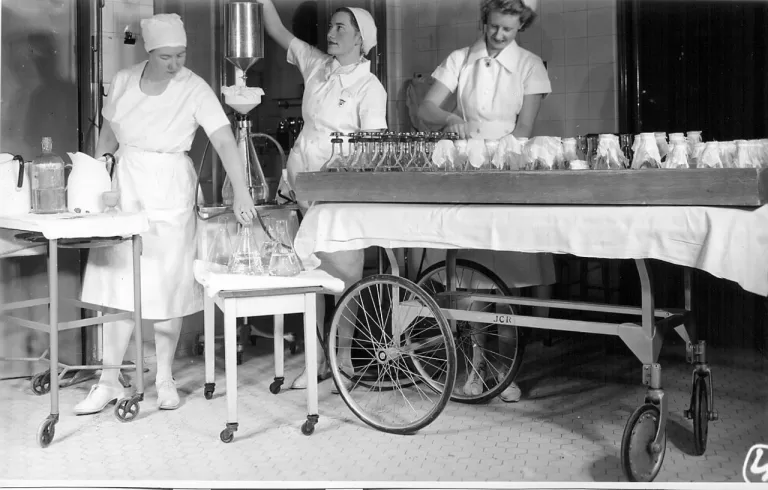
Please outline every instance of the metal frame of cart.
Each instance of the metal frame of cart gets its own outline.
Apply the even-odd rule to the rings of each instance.
[[[47,244],[47,261],[49,293],[48,297],[0,304],[0,320],[19,326],[49,333],[49,366],[48,375],[37,376],[32,380],[40,385],[33,390],[39,395],[50,391],[51,412],[39,426],[37,433],[38,444],[44,448],[50,445],[55,435],[55,426],[59,419],[59,395],[60,381],[69,371],[109,369],[137,370],[137,391],[129,397],[118,400],[115,409],[115,415],[120,421],[127,422],[133,421],[139,414],[139,403],[144,399],[144,384],[143,375],[144,369],[142,328],[136,327],[135,334],[136,364],[110,365],[88,365],[72,366],[63,364],[59,360],[58,332],[122,320],[133,320],[137,326],[141,325],[141,291],[140,260],[142,249],[142,243],[140,234],[134,234],[126,238],[99,238],[95,237],[79,238],[46,239],[41,232],[24,233],[26,238],[35,242]],[[79,300],[59,298],[58,248],[94,248],[114,245],[127,240],[132,240],[134,285],[134,312],[121,311],[84,302]],[[80,308],[105,313],[101,316],[66,322],[59,322],[59,307],[63,304],[71,304]],[[49,313],[48,323],[36,322],[12,316],[9,312],[21,309],[48,305]],[[37,362],[43,358],[0,358],[0,360],[11,360]],[[56,377],[50,374],[57,373]]]
[[[467,403],[478,403],[490,397],[455,396],[457,323],[462,322],[481,322],[510,328],[521,327],[614,335],[620,337],[643,364],[642,383],[648,387],[644,401],[628,420],[621,445],[621,461],[626,476],[633,481],[652,481],[660,470],[666,449],[666,423],[668,419],[668,404],[661,384],[661,368],[658,359],[664,336],[674,330],[686,343],[688,362],[694,364],[691,406],[684,415],[693,419],[697,453],[703,454],[706,448],[708,421],[718,419],[713,405],[712,376],[707,362],[705,342],[692,343],[688,330],[692,326],[690,269],[685,270],[685,309],[655,309],[647,260],[635,260],[641,283],[642,303],[641,308],[580,302],[535,299],[456,291],[456,250],[448,250],[445,262],[440,265],[446,269],[446,291],[431,296],[418,284],[401,277],[394,253],[386,249],[392,272],[368,277],[351,287],[339,302],[328,338],[328,352],[335,381],[346,404],[362,420],[377,429],[393,433],[412,433],[431,423],[440,413],[449,399]],[[337,353],[339,325],[347,304],[369,309],[356,322],[357,330],[363,329],[377,317],[386,318],[381,326],[386,340],[371,348],[372,357],[378,365],[378,379],[374,381],[368,372],[340,367]],[[424,413],[402,423],[382,422],[378,409],[368,410],[355,392],[362,387],[396,390],[415,386],[424,384],[439,396]],[[463,299],[498,305],[534,306],[629,315],[641,318],[639,323],[614,323],[555,319],[494,312],[472,311],[457,308],[457,303]],[[428,371],[437,363],[434,358],[425,362],[419,352],[441,345],[446,352],[444,356],[445,372],[440,381]],[[408,379],[390,380],[390,386],[382,387],[381,366],[402,361]],[[432,317],[436,326],[422,336],[409,327],[416,318]],[[375,291],[372,301],[365,302],[363,291]],[[391,315],[383,314],[384,302],[392,306]],[[506,383],[494,392],[493,397],[512,380],[513,372]],[[369,330],[363,336],[374,337]],[[393,321],[399,315],[403,322]],[[348,390],[344,381],[353,385]]]

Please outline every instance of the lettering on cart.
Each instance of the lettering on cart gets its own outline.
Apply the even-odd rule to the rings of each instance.
[[[493,323],[504,325],[516,325],[516,317],[513,315],[505,315],[497,314],[495,317],[495,322]]]
[[[743,477],[746,482],[768,482],[768,445],[764,444],[755,444],[749,451],[746,457],[743,468]]]

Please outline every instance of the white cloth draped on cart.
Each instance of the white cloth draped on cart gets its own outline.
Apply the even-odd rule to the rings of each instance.
[[[768,295],[768,206],[750,210],[708,207],[559,206],[444,205],[339,203],[314,205],[305,216],[295,241],[295,248],[307,269],[315,265],[314,253],[361,249],[373,246],[393,248],[478,249],[560,253],[611,259],[656,259],[705,271],[715,276],[736,282],[744,289],[762,296]]]

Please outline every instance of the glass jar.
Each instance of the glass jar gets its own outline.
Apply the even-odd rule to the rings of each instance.
[[[42,137],[42,153],[33,160],[30,167],[31,175],[32,207],[32,212],[38,214],[49,214],[62,213],[67,212],[65,172],[65,164],[61,157],[53,153],[53,143],[51,137]]]

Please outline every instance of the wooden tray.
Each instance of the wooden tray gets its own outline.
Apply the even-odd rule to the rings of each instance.
[[[432,203],[457,204],[538,204],[561,205],[669,205],[758,207],[768,202],[768,169],[651,169],[645,170],[599,171],[533,171],[444,173],[432,172],[363,173],[359,172],[330,173],[326,172],[299,173],[295,189],[301,200],[325,202]]]

